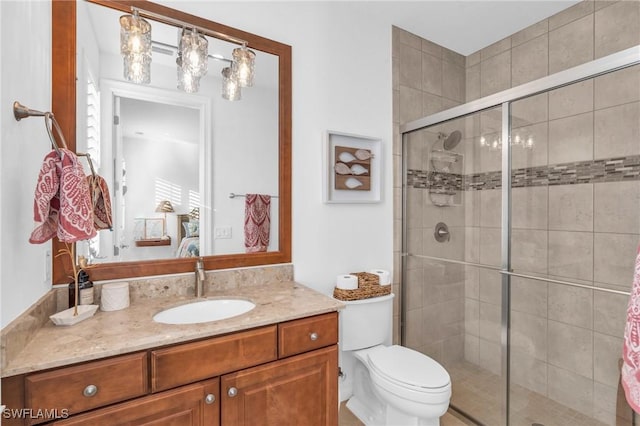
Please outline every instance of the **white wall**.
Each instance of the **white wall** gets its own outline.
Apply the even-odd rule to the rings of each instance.
[[[187,12],[292,45],[293,77],[293,260],[296,280],[324,292],[330,292],[337,274],[379,268],[391,270],[393,261],[392,132],[391,21],[386,15],[376,13],[375,2],[181,2],[178,6]],[[322,142],[326,129],[383,138],[383,201],[379,204],[351,205],[322,204]],[[166,6],[177,7],[177,1],[162,1]]]
[[[0,78],[0,203],[2,207],[0,215],[0,291],[1,323],[3,327],[25,310],[51,288],[50,282],[44,282],[44,252],[50,249],[50,244],[32,245],[27,242],[33,227],[33,198],[36,181],[42,161],[50,146],[43,119],[38,117],[17,121],[13,118],[12,103],[16,100],[34,109],[51,110],[51,7],[49,2],[35,1],[0,1],[0,49],[3,58]]]
[[[328,293],[337,274],[376,268],[392,269],[392,151],[391,23],[387,16],[375,13],[374,3],[294,2],[162,2],[161,3],[291,45],[293,53],[293,258],[296,280]],[[1,2],[2,57],[12,58],[11,64],[3,66],[0,122],[2,179],[1,205],[11,207],[15,214],[2,214],[0,236],[2,240],[2,327],[7,324],[40,297],[51,286],[43,284],[41,274],[45,246],[32,246],[26,241],[33,226],[31,214],[33,191],[41,161],[48,148],[43,123],[34,118],[18,123],[11,117],[11,103],[15,98],[34,108],[50,108],[50,6],[48,2]],[[354,205],[328,205],[322,203],[322,143],[326,129],[383,138],[383,201],[378,204]],[[24,42],[16,43],[16,34],[20,34]]]

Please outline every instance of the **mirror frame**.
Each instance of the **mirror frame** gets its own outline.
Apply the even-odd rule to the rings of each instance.
[[[87,0],[88,2],[129,13],[132,6],[234,37],[246,40],[251,49],[263,51],[279,57],[279,234],[278,251],[254,253],[243,253],[203,256],[207,270],[291,263],[291,157],[292,135],[292,77],[291,46],[167,7],[147,1],[123,0]],[[66,137],[68,148],[75,152],[76,142],[76,0],[52,0],[52,110]],[[174,258],[147,261],[117,262],[93,265],[89,271],[92,281],[120,279],[190,272],[194,270],[195,258]],[[53,264],[52,284],[68,284],[72,269],[69,256],[54,256],[66,245],[55,238],[52,240]],[[155,20],[171,25],[169,21]]]

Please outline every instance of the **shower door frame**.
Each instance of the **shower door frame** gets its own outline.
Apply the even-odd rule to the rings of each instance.
[[[408,134],[417,131],[482,111],[501,106],[502,110],[501,137],[503,141],[510,141],[511,125],[511,104],[516,101],[636,65],[640,64],[640,44],[615,53],[533,81],[412,121],[400,126],[402,141],[402,239],[401,257],[402,263],[401,307],[400,324],[402,345],[406,343],[406,291],[407,261],[409,256],[416,256],[408,253],[407,196],[407,168]],[[509,425],[510,403],[510,348],[511,276],[534,279],[547,282],[577,287],[585,287],[609,293],[629,295],[629,292],[583,285],[576,283],[537,276],[515,273],[511,269],[511,227],[512,223],[511,210],[511,143],[503,143],[501,155],[502,200],[501,225],[501,263],[500,267],[423,255],[419,258],[465,265],[494,270],[501,273],[501,368],[503,381],[502,416],[504,426]],[[473,413],[469,413],[452,406],[457,411],[473,420]]]

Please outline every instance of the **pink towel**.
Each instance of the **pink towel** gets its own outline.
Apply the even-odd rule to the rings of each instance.
[[[100,175],[87,175],[87,180],[91,192],[94,221],[94,225],[97,231],[98,230],[112,229],[112,212],[110,195],[106,181]]]
[[[244,227],[246,252],[266,252],[269,244],[270,224],[270,202],[271,198],[269,195],[251,194],[247,194],[245,205],[245,222]]]
[[[56,235],[63,242],[74,242],[91,238],[95,236],[96,232],[93,222],[93,213],[89,188],[82,166],[74,153],[66,149],[60,149],[60,154],[52,150],[44,159],[37,182],[34,200],[34,219],[37,224],[30,237],[29,242],[39,244],[47,241]]]
[[[624,333],[623,356],[623,362],[621,372],[621,378],[627,402],[635,412],[640,412],[640,248],[639,246],[635,266],[635,270],[631,293],[627,310],[627,321]]]

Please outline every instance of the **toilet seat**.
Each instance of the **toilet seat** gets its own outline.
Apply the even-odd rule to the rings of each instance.
[[[395,345],[387,347],[380,347],[366,354],[371,371],[388,382],[405,389],[423,393],[439,393],[448,391],[450,387],[450,377],[447,371],[436,361],[421,353],[399,345]]]

